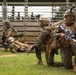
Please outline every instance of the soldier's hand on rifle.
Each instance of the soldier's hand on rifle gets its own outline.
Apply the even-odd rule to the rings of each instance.
[[[65,38],[65,34],[64,33],[60,33],[60,37],[63,38]]]
[[[63,33],[57,33],[56,35],[61,38],[65,38],[65,34]]]

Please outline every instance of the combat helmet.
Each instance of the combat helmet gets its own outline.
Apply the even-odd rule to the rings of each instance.
[[[9,20],[5,20],[5,25],[10,24],[10,21]]]
[[[40,17],[39,21],[50,21],[50,19],[46,17]]]
[[[50,20],[49,18],[45,17],[40,17],[39,21],[41,24],[42,25],[47,26],[49,24]]]
[[[75,11],[73,9],[75,8],[75,4],[73,4],[69,9],[65,11],[64,16],[65,17],[71,15],[75,17]]]

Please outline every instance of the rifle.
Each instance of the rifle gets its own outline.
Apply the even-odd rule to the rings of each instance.
[[[23,35],[25,34],[19,34],[11,37],[17,37],[15,38],[21,37],[25,36]]]
[[[65,39],[70,42],[73,47],[76,48],[76,43],[74,41],[74,37],[75,37],[73,33],[70,29],[65,29],[61,24],[57,27],[59,28],[57,28],[59,33],[64,33],[65,35]]]
[[[3,41],[1,42],[0,43],[1,44],[6,48],[8,48],[9,44],[10,44],[12,43],[8,43],[8,40],[6,45],[5,43],[4,45],[5,40],[8,38],[10,38],[3,35],[1,40]],[[14,38],[22,37],[25,35],[23,34],[17,34],[19,35],[11,36],[12,37],[16,37]],[[16,40],[16,39],[15,38],[15,40]]]
[[[16,37],[14,38],[22,37],[25,35],[23,34],[17,34],[19,35],[11,36],[12,37]],[[5,39],[10,38],[5,36],[4,35],[3,33],[2,40],[4,44],[5,40]]]

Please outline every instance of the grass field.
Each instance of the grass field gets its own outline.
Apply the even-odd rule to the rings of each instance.
[[[37,65],[35,64],[37,61],[36,57],[34,53],[30,53],[27,57],[27,53],[16,53],[4,52],[0,50],[0,75],[76,75],[73,71],[73,68],[72,70],[68,70],[63,67],[57,67],[59,68],[55,67],[48,67],[45,60],[45,56],[44,53],[42,54],[44,65]],[[61,61],[61,59],[59,55],[55,55],[55,61]]]

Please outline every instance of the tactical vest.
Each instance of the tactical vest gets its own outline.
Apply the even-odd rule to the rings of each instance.
[[[7,28],[5,31],[5,36],[7,36],[8,32],[11,31],[12,32],[11,36],[15,36],[17,33],[17,32],[14,28],[10,27],[12,28]]]
[[[65,29],[70,29],[75,35],[76,33],[76,23],[75,23],[71,25],[66,25],[64,21],[62,21],[55,23],[52,27],[52,29],[56,30],[58,25],[62,25],[64,28]],[[64,46],[66,46],[70,45],[70,42],[63,39],[60,39]],[[76,39],[76,34],[75,37]]]

